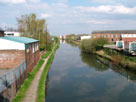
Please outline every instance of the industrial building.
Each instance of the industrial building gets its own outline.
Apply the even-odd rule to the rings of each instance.
[[[5,68],[9,69],[14,68],[20,64],[24,61],[25,61],[27,70],[27,72],[30,72],[36,64],[38,61],[40,56],[39,53],[40,55],[39,46],[39,41],[31,38],[23,37],[18,37],[7,36],[3,37],[0,37],[0,68]]]
[[[20,32],[12,31],[6,31],[4,32],[5,36],[20,36],[22,34]]]
[[[97,38],[101,37],[106,38],[110,41],[108,42],[114,42],[115,43],[117,41],[122,40],[126,43],[133,41],[136,41],[136,30],[117,30],[115,31],[93,31],[92,34],[92,38]]]

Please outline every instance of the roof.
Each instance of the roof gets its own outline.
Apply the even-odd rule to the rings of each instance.
[[[113,34],[136,34],[136,30],[111,30],[107,31],[93,31],[92,34],[106,34],[104,33]]]
[[[6,36],[4,37],[0,37],[2,39],[4,39],[17,42],[27,44],[31,43],[38,42],[38,40],[30,38],[24,37],[10,36]]]

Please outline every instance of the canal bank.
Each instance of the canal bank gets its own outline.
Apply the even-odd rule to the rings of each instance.
[[[95,55],[90,55],[81,53],[79,48],[78,47],[74,47],[70,45],[66,44],[61,44],[59,50],[56,52],[54,60],[51,66],[51,68],[48,74],[47,81],[46,92],[46,96],[45,101],[48,102],[129,102],[127,101],[135,102],[136,98],[135,99],[136,92],[135,94],[136,88],[136,82],[135,84],[136,79],[135,78],[136,74],[134,73],[128,72],[123,69],[122,69],[118,67],[110,65],[112,64],[106,65],[102,63],[97,59]]]
[[[28,76],[26,80],[25,80],[23,84],[17,93],[16,97],[13,100],[13,102],[40,102],[38,101],[42,98],[44,102],[44,96],[43,96],[39,98],[38,96],[42,96],[41,95],[39,92],[39,86],[43,85],[41,86],[45,87],[45,83],[44,85],[43,81],[41,81],[42,77],[44,80],[45,78],[43,78],[44,76],[46,73],[44,75],[44,71],[47,70],[49,70],[50,65],[53,59],[54,54],[58,47],[59,47],[59,43],[57,42],[54,46],[51,52],[50,50],[50,53],[47,53],[43,54],[43,55],[40,60],[36,66]],[[43,92],[46,90],[42,90],[41,93],[45,93]],[[48,56],[45,58],[43,57]],[[44,95],[46,94],[42,94]],[[39,85],[40,84],[42,85]]]

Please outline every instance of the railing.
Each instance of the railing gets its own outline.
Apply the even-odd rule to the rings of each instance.
[[[10,71],[4,74],[5,75],[0,76],[0,93],[12,84],[20,78],[26,70],[26,65],[25,61],[17,67],[11,70],[8,70]]]

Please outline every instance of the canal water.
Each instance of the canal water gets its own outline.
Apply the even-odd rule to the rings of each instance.
[[[56,51],[55,57],[50,69],[47,80],[46,95],[45,101],[48,102],[136,102],[136,74],[114,66],[109,63],[108,65],[103,64],[98,58],[97,56],[93,55],[89,55],[81,53],[79,48],[77,47],[72,46],[68,44],[60,44],[60,48]]]

